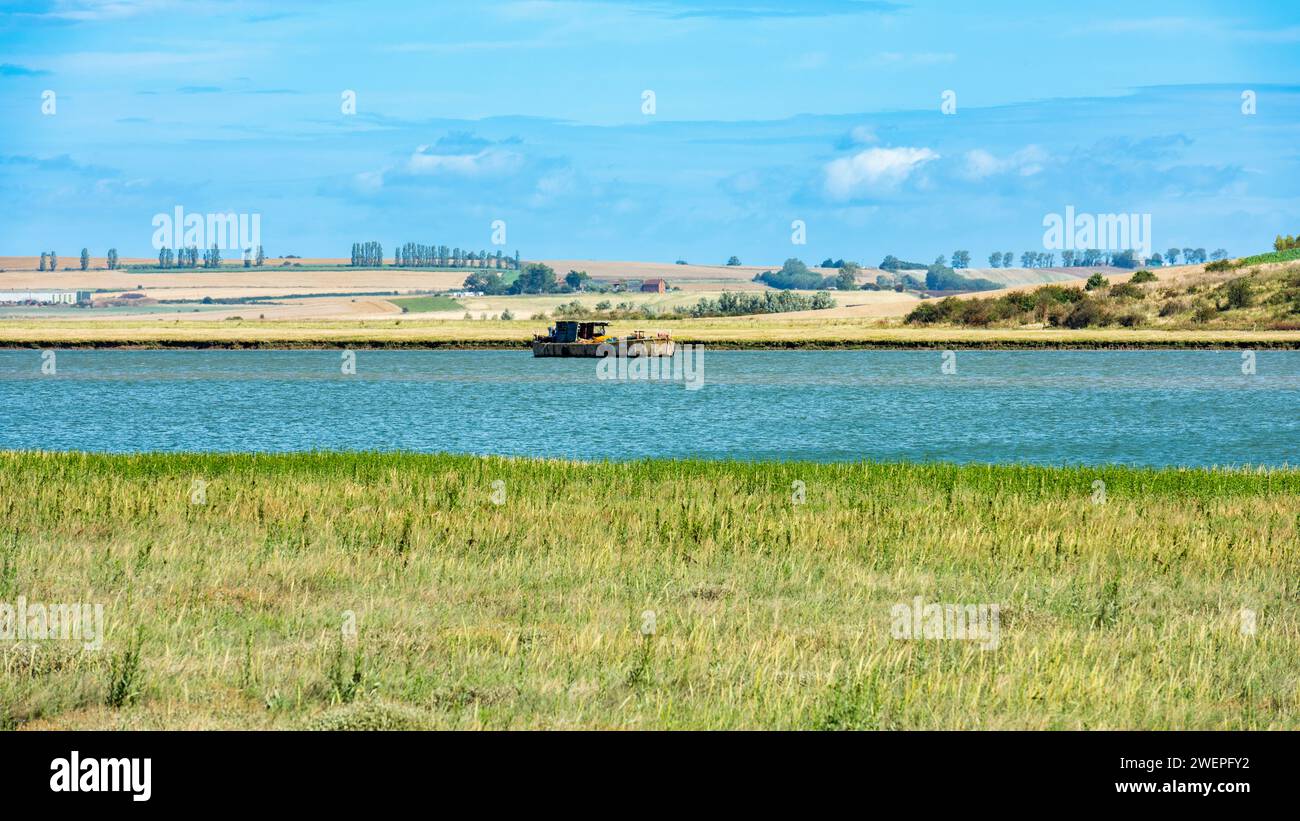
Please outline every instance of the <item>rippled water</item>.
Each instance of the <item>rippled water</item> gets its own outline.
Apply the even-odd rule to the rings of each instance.
[[[39,350],[0,350],[0,449],[78,449],[102,451],[380,449],[608,458],[659,456],[756,459],[893,460],[1180,465],[1300,463],[1300,351],[1257,352],[1254,375],[1242,373],[1242,353],[1231,351],[985,351],[957,352],[955,374],[943,374],[938,351],[706,351],[702,388],[688,391],[680,382],[599,380],[593,360],[534,359],[525,351],[358,351],[355,376],[342,374],[340,351],[58,351],[55,375],[42,374]]]

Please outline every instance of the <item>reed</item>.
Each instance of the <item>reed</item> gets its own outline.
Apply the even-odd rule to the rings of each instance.
[[[0,642],[0,726],[30,728],[270,728],[274,727],[603,728],[1300,728],[1300,471],[678,461],[580,462],[398,453],[138,454],[0,452],[0,602],[103,603],[106,635],[99,651],[64,641]],[[994,650],[969,640],[895,638],[894,607],[921,602],[999,606],[999,636]],[[1256,614],[1255,632],[1243,631],[1243,608]]]

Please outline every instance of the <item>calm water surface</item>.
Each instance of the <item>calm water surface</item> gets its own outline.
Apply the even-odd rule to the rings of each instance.
[[[1165,465],[1300,464],[1300,351],[1257,352],[1254,375],[1243,373],[1241,352],[1132,351],[957,352],[955,374],[943,374],[938,351],[705,352],[702,388],[687,391],[681,382],[598,380],[593,360],[534,359],[525,351],[358,351],[355,376],[341,373],[340,351],[57,351],[55,375],[42,374],[39,350],[2,350],[0,354],[0,449],[82,449],[95,451],[377,449],[605,458],[666,457],[838,460],[852,459]]]

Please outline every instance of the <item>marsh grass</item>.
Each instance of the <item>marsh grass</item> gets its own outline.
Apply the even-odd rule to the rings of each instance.
[[[383,453],[261,455],[2,453],[0,457],[0,587],[31,601],[104,603],[106,635],[102,651],[84,651],[65,642],[0,643],[0,725],[19,728],[300,727],[570,728],[772,727],[777,728],[1300,728],[1300,472],[1293,470],[1160,470],[928,464],[833,464],[655,461],[604,463]],[[890,635],[890,607],[918,596],[928,602],[999,603],[1001,638],[994,651],[960,640],[898,640]],[[1259,614],[1256,635],[1242,635],[1237,614],[1245,607]],[[190,504],[192,480],[207,481],[206,504]],[[355,639],[341,633],[347,611],[357,614]],[[806,483],[806,503],[791,504],[794,480]],[[657,614],[652,636],[640,630],[644,611]],[[494,504],[492,481],[505,481],[505,503]],[[1105,503],[1090,500],[1097,479],[1105,481]]]

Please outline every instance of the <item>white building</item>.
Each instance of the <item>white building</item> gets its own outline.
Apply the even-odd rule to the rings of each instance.
[[[0,303],[17,304],[31,303],[42,304],[61,304],[74,305],[80,303],[87,303],[91,301],[91,291],[0,291]]]

